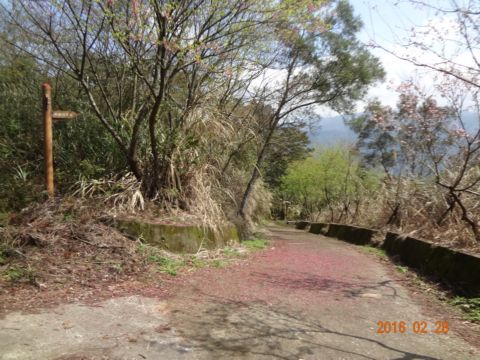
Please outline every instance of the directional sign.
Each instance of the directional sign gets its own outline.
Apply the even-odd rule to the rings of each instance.
[[[63,120],[74,119],[79,115],[75,112],[71,111],[69,111],[56,110],[52,112],[52,118],[55,120]]]
[[[62,110],[52,111],[52,104],[51,87],[47,82],[42,85],[43,114],[44,130],[44,150],[45,180],[47,192],[51,199],[54,195],[54,179],[53,156],[53,125],[52,127],[53,120],[63,120],[74,119],[79,115],[72,111],[60,111]]]

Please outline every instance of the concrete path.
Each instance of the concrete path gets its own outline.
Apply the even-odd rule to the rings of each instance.
[[[222,269],[204,269],[179,277],[174,296],[165,300],[138,297],[118,298],[94,306],[68,305],[34,314],[12,313],[0,320],[0,359],[61,359],[65,360],[102,359],[393,359],[480,359],[479,352],[455,334],[456,330],[452,324],[448,335],[433,333],[436,321],[445,321],[440,315],[434,315],[411,297],[399,278],[386,266],[357,247],[332,239],[286,228],[272,227],[272,248],[255,254],[251,259]],[[377,321],[405,322],[407,330],[403,333],[377,334]],[[427,324],[427,334],[414,333],[413,323],[423,321]]]

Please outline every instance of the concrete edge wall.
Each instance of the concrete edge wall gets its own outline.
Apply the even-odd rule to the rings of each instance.
[[[388,231],[382,246],[389,256],[397,256],[401,262],[426,274],[436,277],[443,282],[460,290],[467,295],[480,296],[480,257],[472,255],[434,244],[428,241],[410,237],[403,237]]]
[[[335,237],[342,240],[358,245],[364,245],[371,244],[374,236],[378,232],[375,230],[355,226],[339,224],[331,223],[328,227],[328,231],[326,235],[330,237]]]
[[[372,243],[373,236],[377,234],[376,230],[369,229],[355,226],[332,223],[310,223],[309,232],[315,234],[320,234],[325,235],[329,237],[333,237],[355,244],[360,245],[364,245]],[[303,229],[303,224],[307,222],[296,222],[296,229]]]
[[[480,256],[471,255],[445,247],[437,245],[429,241],[410,237],[403,237],[388,231],[381,246],[389,256],[398,258],[401,262],[426,274],[437,278],[442,282],[457,289],[462,293],[471,296],[480,296]],[[368,245],[379,246],[372,241],[379,231],[350,225],[330,223],[308,223],[310,226],[308,232],[315,234],[320,234],[346,241],[358,245]],[[297,222],[296,227],[301,229],[305,222]]]
[[[215,249],[239,242],[239,237],[237,229],[234,224],[228,224],[223,227],[217,232],[209,228],[205,229],[197,225],[180,225],[162,224],[141,220],[125,218],[108,218],[104,220],[108,225],[113,227],[125,234],[136,238],[141,237],[147,243],[169,251],[181,253],[196,253],[200,248],[207,249]]]
[[[325,223],[311,223],[310,225],[309,232],[315,234],[319,234],[326,235],[328,231],[329,224]]]
[[[310,222],[304,221],[298,221],[296,222],[295,223],[295,228],[301,230],[308,230],[309,226],[310,226]]]

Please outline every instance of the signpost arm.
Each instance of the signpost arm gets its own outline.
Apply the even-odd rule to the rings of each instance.
[[[48,83],[44,83],[42,86],[43,97],[42,95],[43,109],[44,131],[44,153],[45,175],[45,180],[47,192],[49,197],[53,197],[54,195],[53,153],[52,136],[52,109],[51,88]]]

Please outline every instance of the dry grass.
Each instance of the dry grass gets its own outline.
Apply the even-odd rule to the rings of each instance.
[[[174,254],[144,243],[139,239],[128,238],[102,222],[102,216],[110,211],[99,208],[97,201],[69,197],[59,201],[51,201],[31,206],[12,218],[9,225],[0,229],[0,309],[0,313],[8,310],[34,308],[72,301],[95,301],[112,296],[120,296],[134,292],[157,296],[163,296],[172,280],[172,276],[182,273],[188,273],[202,267],[222,267],[237,261],[247,255],[249,251],[242,244],[210,251],[204,250],[192,255],[184,255]]]
[[[139,272],[145,270],[146,264],[137,250],[137,243],[104,224],[97,219],[101,215],[94,204],[72,198],[68,198],[60,202],[51,201],[46,203],[33,205],[14,217],[11,221],[12,225],[0,229],[1,248],[3,263],[0,267],[0,273],[4,275],[10,273],[15,269],[21,272],[28,268],[29,276],[24,279],[18,277],[17,282],[27,282],[38,287],[54,286],[59,287],[74,283],[81,284],[115,279],[122,276]],[[0,276],[0,283],[7,285],[11,279],[7,276]]]
[[[359,211],[355,217],[351,212],[341,222],[399,233],[403,235],[423,238],[445,246],[480,254],[480,245],[476,242],[470,227],[461,218],[461,214],[458,208],[451,212],[439,226],[437,222],[445,211],[447,206],[443,192],[433,184],[402,179],[400,183],[393,186],[385,186],[377,193],[375,197],[362,199]],[[474,196],[468,199],[463,197],[474,218],[480,216],[480,204]],[[315,220],[328,222],[332,221],[331,214],[326,211],[312,216]],[[399,203],[399,212],[397,221],[392,224],[388,224],[396,203]],[[337,221],[343,205],[339,203],[334,209],[334,221]]]
[[[115,177],[106,178],[97,180],[81,180],[72,187],[72,196],[85,199],[94,199],[115,210],[122,211],[128,211],[133,212],[137,210],[144,210],[145,206],[145,202],[141,190],[141,183],[131,173],[127,173],[119,179]]]

